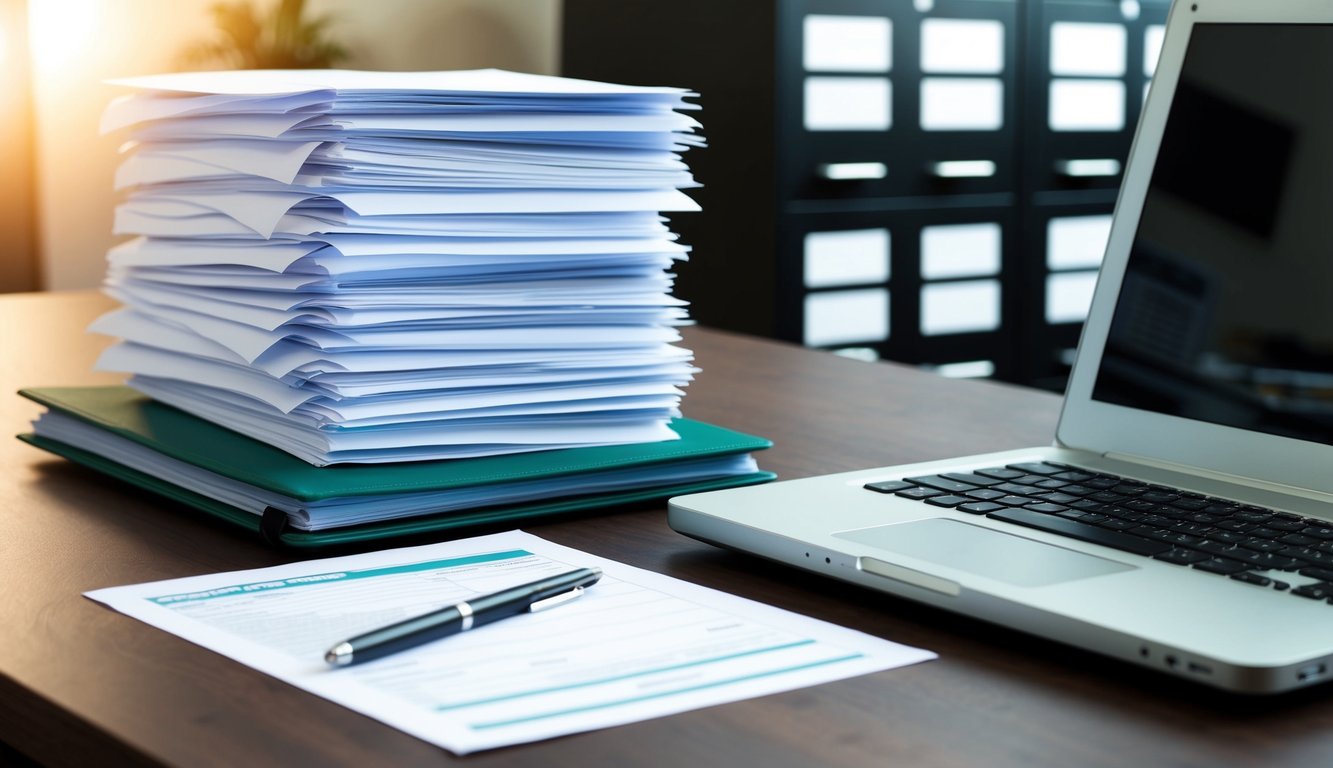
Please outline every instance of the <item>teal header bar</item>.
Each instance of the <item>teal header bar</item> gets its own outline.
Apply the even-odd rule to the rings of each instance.
[[[147,598],[152,602],[167,606],[176,604],[265,592],[282,589],[339,581],[370,578],[507,560],[531,556],[530,552],[523,550],[513,550],[448,559],[413,563],[381,568],[323,573],[270,581],[228,586],[197,592],[184,593]]]

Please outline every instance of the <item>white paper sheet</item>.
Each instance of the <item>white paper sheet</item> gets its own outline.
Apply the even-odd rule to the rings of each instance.
[[[368,94],[406,92],[426,94],[475,94],[489,97],[543,95],[550,96],[573,95],[584,96],[655,97],[688,95],[688,91],[681,88],[620,85],[601,82],[490,69],[432,72],[403,72],[336,70],[241,70],[161,74],[113,80],[112,84],[150,90],[241,96],[293,94],[324,90],[344,92],[345,97]]]
[[[270,238],[282,233],[280,226],[285,215],[317,212],[333,224],[351,225],[355,220],[385,217],[446,217],[462,215],[611,213],[645,211],[698,211],[698,204],[678,190],[564,190],[559,192],[498,190],[478,190],[449,192],[388,190],[376,191],[328,189],[315,191],[277,185],[264,191],[221,191],[178,188],[170,192],[141,192],[119,206],[116,212],[154,218],[164,222],[181,222],[177,230],[139,228],[122,223],[124,233],[166,236],[183,236],[203,234],[189,226],[190,219],[211,215],[233,220],[243,228],[240,232]]]
[[[518,531],[444,543],[93,591],[88,598],[458,754],[593,730],[823,683],[929,660],[936,655],[561,546]],[[578,600],[548,611],[522,615],[365,664],[339,669],[329,668],[321,658],[329,647],[362,632],[463,599],[581,567],[602,567],[604,577]]]
[[[304,238],[317,234],[496,239],[530,238],[647,237],[669,235],[662,219],[655,211],[547,215],[499,214],[422,216],[416,215],[364,217],[343,211],[324,215],[312,210],[297,210],[281,217],[271,237]],[[217,241],[232,238],[263,242],[257,232],[227,215],[196,206],[175,205],[164,211],[121,205],[116,208],[114,233],[165,238],[197,238]]]

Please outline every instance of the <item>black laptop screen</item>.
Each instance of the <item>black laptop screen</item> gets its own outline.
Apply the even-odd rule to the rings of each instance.
[[[1200,24],[1194,27],[1092,394],[1095,400],[1224,425],[1333,444],[1333,26]]]

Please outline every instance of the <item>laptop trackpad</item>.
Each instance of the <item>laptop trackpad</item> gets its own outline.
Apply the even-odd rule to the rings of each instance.
[[[1132,566],[1006,533],[950,519],[937,518],[835,533],[836,537],[1019,586],[1036,587],[1131,570]]]

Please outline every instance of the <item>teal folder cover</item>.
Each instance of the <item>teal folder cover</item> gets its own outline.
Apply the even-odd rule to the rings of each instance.
[[[47,407],[129,441],[223,477],[304,502],[354,497],[389,498],[395,495],[493,486],[509,482],[562,477],[595,477],[598,473],[745,453],[772,446],[769,440],[688,419],[675,419],[670,426],[682,439],[674,441],[567,449],[469,459],[315,467],[283,451],[151,399],[126,386],[30,388],[19,393]],[[265,535],[268,540],[295,547],[317,547],[447,530],[486,523],[515,522],[538,517],[605,508],[707,490],[765,482],[776,476],[765,471],[591,495],[575,494],[533,502],[495,506],[480,504],[474,508],[315,531],[297,530],[285,524],[285,515],[258,515],[140,471],[74,445],[29,432],[18,437],[42,449]]]

